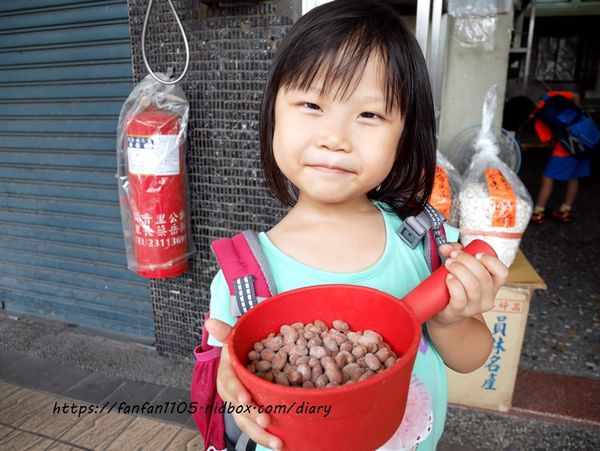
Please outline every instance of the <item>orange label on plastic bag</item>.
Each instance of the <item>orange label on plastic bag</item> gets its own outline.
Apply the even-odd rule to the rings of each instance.
[[[516,196],[511,186],[499,169],[486,169],[485,175],[494,207],[491,226],[496,227],[514,227],[516,223]]]
[[[445,168],[440,166],[436,166],[435,171],[435,175],[433,188],[429,203],[447,218],[450,218],[451,202],[451,190],[449,180]]]

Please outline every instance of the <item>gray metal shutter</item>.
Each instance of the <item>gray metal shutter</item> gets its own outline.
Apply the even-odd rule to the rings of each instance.
[[[143,341],[154,341],[154,326],[148,282],[126,269],[115,176],[115,140],[117,119],[122,104],[132,87],[132,76],[127,4],[125,0],[84,1],[79,0],[3,0],[0,4],[0,299],[5,310],[29,313],[134,336]]]

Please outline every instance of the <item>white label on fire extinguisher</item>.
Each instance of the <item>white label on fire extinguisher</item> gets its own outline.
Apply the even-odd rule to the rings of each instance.
[[[134,174],[155,175],[159,176],[178,175],[180,171],[179,150],[177,143],[177,135],[157,135],[146,137],[128,136],[128,162],[129,172]]]

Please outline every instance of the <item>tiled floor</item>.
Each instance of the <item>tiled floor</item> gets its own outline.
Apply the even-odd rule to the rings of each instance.
[[[177,413],[189,409],[188,391],[147,382],[135,381],[57,364],[52,361],[17,352],[0,349],[0,450],[194,450],[203,450],[203,442],[189,413]],[[140,411],[143,404],[148,406],[145,412]],[[150,405],[154,411],[148,413]]]
[[[156,420],[145,417],[112,412],[79,414],[58,412],[55,407],[66,404],[70,406],[74,403],[72,399],[63,398],[40,391],[21,387],[0,380],[0,450],[150,450],[203,450],[202,440],[196,430],[190,426]],[[82,402],[75,402],[77,407],[90,405]]]

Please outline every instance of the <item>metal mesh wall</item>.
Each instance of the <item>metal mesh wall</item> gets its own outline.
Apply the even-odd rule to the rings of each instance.
[[[159,352],[190,357],[194,346],[200,342],[200,328],[203,316],[209,305],[209,287],[218,268],[208,245],[213,240],[249,228],[261,231],[272,226],[285,212],[281,204],[269,196],[263,186],[259,160],[258,113],[264,84],[275,46],[292,24],[292,19],[277,12],[279,1],[237,1],[215,2],[207,8],[196,0],[173,1],[187,34],[191,53],[190,71],[181,84],[191,102],[187,152],[191,197],[191,215],[193,239],[198,249],[189,272],[178,278],[152,281],[151,286],[156,332],[156,347]],[[146,35],[146,52],[153,71],[167,72],[170,67],[179,75],[185,59],[183,42],[167,1],[155,0]],[[141,55],[141,33],[148,0],[128,0],[134,75],[136,84],[147,74]]]

